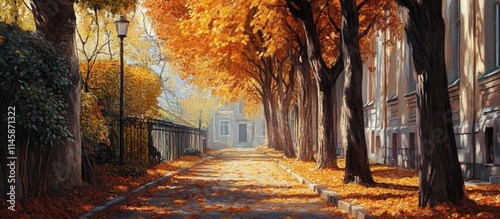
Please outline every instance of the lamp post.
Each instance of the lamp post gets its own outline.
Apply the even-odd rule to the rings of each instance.
[[[124,72],[123,49],[123,41],[127,34],[129,22],[124,16],[120,16],[119,20],[115,21],[116,28],[118,37],[120,38],[120,73],[119,102],[119,118],[120,116],[119,125],[119,145],[120,157],[119,155],[120,164],[124,164],[124,129],[123,125],[124,121],[124,102],[123,98],[124,80]]]

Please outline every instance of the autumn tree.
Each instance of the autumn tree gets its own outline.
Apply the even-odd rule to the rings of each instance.
[[[52,160],[49,165],[57,168],[51,168],[52,172],[50,174],[53,181],[53,185],[65,184],[70,186],[82,184],[81,171],[81,145],[80,126],[81,90],[81,80],[75,50],[75,37],[76,17],[74,9],[74,0],[61,1],[51,0],[48,1],[36,0],[31,1],[33,15],[36,21],[36,28],[49,42],[53,43],[57,51],[65,57],[69,72],[69,77],[72,85],[68,85],[63,95],[67,108],[67,115],[69,119],[69,128],[73,136],[73,140],[68,140],[56,146],[57,150],[53,151]]]
[[[31,8],[36,26],[36,30],[43,34],[46,39],[53,44],[58,52],[65,57],[67,66],[69,70],[69,77],[72,83],[67,86],[63,95],[67,107],[66,112],[69,119],[69,130],[73,134],[73,138],[57,145],[57,150],[53,150],[52,160],[49,165],[51,170],[50,177],[54,181],[50,183],[50,187],[56,187],[62,184],[70,186],[82,184],[81,173],[81,139],[80,120],[81,98],[81,77],[76,56],[75,41],[75,37],[76,17],[74,8],[76,1],[72,0],[61,1],[55,0],[31,0]],[[108,2],[104,2],[97,0],[84,0],[78,2],[80,6],[92,8],[97,5],[114,13],[124,8],[128,8],[134,5],[135,1],[131,0],[127,0]]]
[[[258,92],[263,103],[267,124],[267,138],[269,145],[278,149],[282,149],[284,135],[290,137],[286,147],[292,148],[289,152],[293,152],[290,133],[284,132],[280,133],[278,127],[287,125],[280,125],[279,121],[288,122],[288,119],[277,119],[284,115],[281,110],[288,110],[285,95],[278,95],[278,83],[283,83],[281,87],[283,94],[294,89],[286,89],[290,81],[287,73],[291,65],[284,65],[287,60],[287,49],[281,43],[287,41],[280,34],[280,27],[267,20],[279,16],[273,5],[276,1],[270,1],[266,4],[258,1],[243,1],[239,4],[215,1],[163,1],[151,0],[146,2],[150,9],[149,13],[158,24],[157,32],[160,37],[164,38],[173,60],[181,71],[194,83],[202,87],[218,87],[216,94],[226,97],[235,97],[236,101],[244,93]],[[277,80],[279,71],[283,72],[281,80]],[[282,97],[285,101],[280,104],[277,98]],[[288,69],[278,67],[282,65]],[[165,13],[170,13],[166,17]]]
[[[51,156],[52,152],[59,149],[57,145],[72,138],[67,122],[65,111],[66,106],[62,96],[66,88],[71,83],[66,66],[65,60],[55,49],[52,44],[38,34],[22,30],[17,26],[0,22],[0,94],[1,107],[5,109],[0,114],[5,125],[0,136],[3,143],[0,152],[0,162],[9,164],[8,157],[16,157],[15,166],[6,166],[0,168],[0,191],[3,196],[15,188],[16,201],[45,194],[50,187],[52,180],[49,175],[53,168],[62,168],[56,163],[52,163]],[[7,177],[14,167],[16,171],[15,178]]]
[[[81,70],[83,89],[85,92],[89,92],[89,82],[92,75],[93,66],[98,59],[108,57],[112,59],[113,55],[111,47],[112,47],[112,37],[114,37],[113,31],[109,29],[109,18],[107,18],[107,12],[101,10],[98,6],[94,6],[94,8],[79,7],[77,12],[80,18],[76,29],[77,37],[77,48],[80,61],[85,61],[87,67]]]
[[[335,134],[333,131],[334,122],[333,109],[333,98],[332,89],[338,77],[342,71],[342,60],[338,59],[329,65],[325,61],[323,56],[322,45],[320,39],[320,32],[317,28],[319,17],[330,4],[327,2],[317,7],[313,7],[310,1],[304,1],[286,0],[287,4],[290,11],[295,17],[301,20],[306,38],[307,52],[307,58],[315,77],[316,81],[318,96],[318,153],[317,168],[337,167],[336,156],[336,146],[334,138]],[[325,19],[322,19],[323,23],[325,23]]]
[[[342,117],[342,124],[345,128],[343,129],[344,143],[347,147],[346,154],[346,163],[344,179],[344,183],[355,182],[355,177],[359,177],[359,182],[367,184],[375,184],[370,170],[365,137],[363,112],[362,93],[362,75],[363,75],[361,55],[359,41],[359,18],[357,5],[355,0],[340,0],[342,11],[342,49],[344,65],[345,78]]]
[[[218,110],[218,99],[213,97],[210,93],[206,91],[202,91],[201,89],[195,87],[190,90],[190,95],[179,100],[179,104],[181,107],[182,111],[180,115],[183,119],[188,121],[190,126],[197,127],[200,129],[206,129],[211,121],[211,112]]]
[[[419,207],[434,206],[446,201],[457,202],[465,197],[463,179],[461,174],[453,128],[451,110],[448,94],[444,44],[445,24],[442,15],[442,0],[396,0],[400,7],[400,15],[411,50],[415,70],[413,76],[416,82],[417,112],[418,153],[420,158],[419,167]]]

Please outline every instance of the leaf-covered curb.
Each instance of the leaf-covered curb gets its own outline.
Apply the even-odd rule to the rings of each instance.
[[[213,157],[209,156],[190,166],[179,169],[166,174],[159,178],[150,182],[144,184],[136,188],[130,192],[126,195],[115,198],[99,206],[98,206],[79,217],[79,219],[89,219],[94,218],[100,215],[107,213],[112,207],[124,204],[138,197],[146,192],[151,190],[165,183],[171,179],[174,175],[186,172],[192,168],[197,166],[203,163],[212,158]]]
[[[282,164],[278,161],[275,162],[281,169],[289,174],[296,179],[302,184],[303,184],[310,190],[317,193],[320,197],[324,199],[324,200],[333,204],[340,209],[345,211],[351,216],[358,219],[374,219],[379,217],[373,216],[369,214],[369,209],[365,209],[361,206],[356,204],[351,203],[339,197],[338,193],[325,187],[321,185],[315,184],[306,179],[294,172],[289,168]],[[269,158],[273,158],[264,151],[262,151],[258,152],[263,154]]]
[[[369,210],[363,208],[362,206],[350,203],[338,196],[338,195],[335,191],[327,189],[326,187],[313,183],[297,174],[290,169],[285,166],[278,161],[277,160],[277,165],[284,171],[288,173],[311,190],[311,191],[315,192],[325,200],[332,203],[337,207],[345,211],[350,215],[355,218],[362,219],[369,219],[367,218],[373,219],[378,217],[369,215]]]

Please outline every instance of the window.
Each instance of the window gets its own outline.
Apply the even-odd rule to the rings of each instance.
[[[380,53],[378,50],[378,45],[379,37],[376,37],[370,40],[370,53],[374,53],[376,54],[371,54],[366,57],[366,65],[363,65],[363,79],[362,83],[363,89],[363,94],[362,96],[365,107],[373,103],[374,97],[374,93],[375,77],[375,73],[378,69],[377,65],[378,65]]]
[[[485,130],[485,139],[486,147],[485,156],[486,160],[485,163],[493,163],[494,161],[494,143],[493,132],[493,128],[491,127],[487,127]]]
[[[416,90],[416,84],[414,76],[414,71],[415,71],[413,63],[412,55],[412,51],[411,47],[408,42],[407,53],[407,63],[408,83],[408,93],[412,92]]]
[[[229,121],[227,120],[221,120],[220,123],[220,127],[219,136],[229,136]]]
[[[392,165],[397,166],[398,164],[398,152],[397,154],[398,146],[398,135],[397,133],[393,133],[392,136]]]
[[[452,1],[451,0],[450,11],[448,18],[448,24],[446,28],[448,32],[447,37],[449,38],[445,42],[449,43],[447,50],[449,50],[451,54],[446,56],[446,63],[448,72],[447,76],[448,80],[448,85],[455,83],[460,77],[460,15],[461,17],[460,10],[460,0]]]
[[[388,50],[386,54],[387,54],[387,59],[386,64],[387,62],[388,67],[386,70],[384,80],[386,80],[387,91],[387,95],[386,100],[395,100],[393,99],[397,97],[397,90],[398,84],[397,75],[400,73],[398,68],[399,66],[399,62],[398,60],[401,56],[400,51],[401,45],[400,43],[396,43],[396,44],[387,48]],[[390,40],[392,40],[396,41],[398,39],[394,38]]]

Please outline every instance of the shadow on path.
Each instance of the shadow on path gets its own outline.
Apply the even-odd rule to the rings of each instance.
[[[336,218],[341,218],[345,216],[339,209],[319,198],[317,194],[311,192],[293,178],[279,169],[274,162],[250,149],[226,149],[219,155],[204,164],[193,169],[189,172],[175,177],[164,185],[129,203],[120,207],[119,212],[114,213],[110,218]]]

